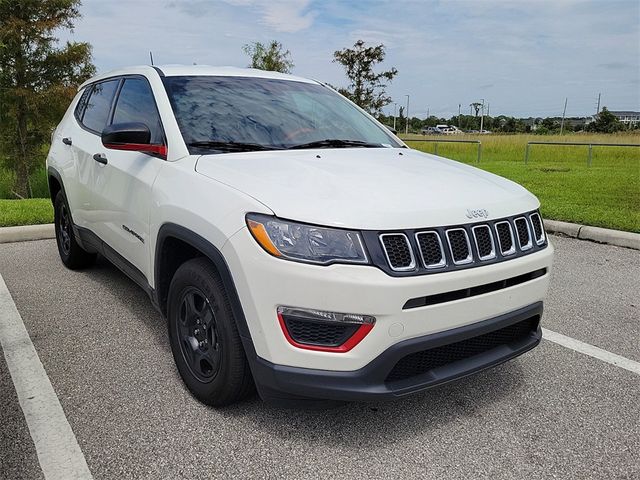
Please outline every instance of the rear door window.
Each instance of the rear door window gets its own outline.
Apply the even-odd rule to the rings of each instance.
[[[140,122],[146,124],[150,130],[151,134],[151,143],[156,144],[163,143],[163,133],[160,118],[156,106],[153,94],[150,86],[146,80],[141,78],[126,78],[118,96],[113,118],[112,124],[135,122]]]
[[[93,86],[91,93],[88,99],[82,119],[82,124],[88,129],[100,134],[107,124],[108,119],[113,98],[120,80],[116,79],[99,83]]]

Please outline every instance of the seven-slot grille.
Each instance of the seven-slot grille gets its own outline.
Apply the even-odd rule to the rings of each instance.
[[[537,211],[526,215],[456,227],[437,227],[423,231],[410,230],[406,232],[381,233],[377,234],[386,261],[385,266],[395,272],[405,274],[426,273],[425,271],[445,271],[499,261],[529,253],[546,246],[546,239],[541,219]]]

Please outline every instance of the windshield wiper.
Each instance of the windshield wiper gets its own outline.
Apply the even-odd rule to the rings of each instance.
[[[324,148],[347,148],[351,147],[372,148],[380,148],[384,145],[377,143],[373,143],[356,140],[334,139],[325,139],[292,146],[286,149],[301,149]]]
[[[251,143],[217,141],[196,141],[187,143],[187,146],[206,149],[211,149],[232,152],[264,151],[267,150],[279,150],[281,147]]]

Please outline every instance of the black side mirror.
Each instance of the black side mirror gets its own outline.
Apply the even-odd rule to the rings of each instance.
[[[106,148],[118,150],[137,151],[157,154],[166,158],[167,150],[166,145],[150,144],[151,134],[149,127],[145,124],[140,122],[116,123],[108,126],[102,131],[101,138],[103,144]]]
[[[103,145],[109,148],[109,145],[126,144],[150,144],[151,135],[150,130],[146,124],[138,122],[132,122],[128,123],[120,123],[107,126],[103,131],[101,137]]]

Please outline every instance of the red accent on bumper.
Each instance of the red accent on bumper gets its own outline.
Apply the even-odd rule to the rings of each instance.
[[[302,344],[295,341],[290,335],[288,331],[284,320],[282,314],[278,313],[278,320],[285,337],[290,344],[298,348],[302,349],[327,352],[340,353],[344,353],[349,351],[355,347],[372,329],[374,325],[369,323],[364,323],[355,331],[353,335],[346,340],[342,345],[331,347]]]

